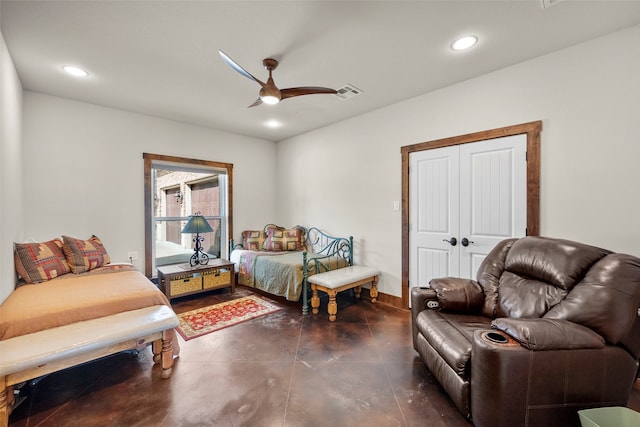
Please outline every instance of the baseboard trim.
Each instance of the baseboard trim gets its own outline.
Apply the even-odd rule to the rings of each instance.
[[[403,307],[402,298],[380,292],[378,293],[377,302],[378,302],[398,308],[403,309],[408,309],[408,307]],[[369,289],[363,287],[362,290],[363,297],[370,299]]]
[[[408,309],[408,307],[403,307],[402,298],[380,292],[378,292],[377,302],[385,304],[396,308],[403,309]],[[281,302],[293,305],[300,305],[300,302],[294,302],[288,301],[283,297],[276,296],[267,292],[263,291],[259,289],[244,285],[240,285],[236,283],[236,288],[243,287],[251,291],[262,295],[267,297],[274,298],[278,298],[279,302]],[[361,287],[361,298],[365,298],[370,300],[370,295],[369,288]]]

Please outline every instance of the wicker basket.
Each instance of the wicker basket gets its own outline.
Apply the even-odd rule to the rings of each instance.
[[[229,286],[231,283],[231,279],[230,270],[226,269],[217,269],[208,271],[203,274],[203,289],[210,289],[220,287]]]
[[[176,278],[170,281],[170,296],[174,296],[188,293],[198,291],[202,289],[202,276],[190,276],[180,278]]]

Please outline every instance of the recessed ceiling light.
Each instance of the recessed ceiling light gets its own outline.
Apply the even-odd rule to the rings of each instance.
[[[468,49],[473,46],[477,43],[478,39],[476,36],[468,35],[470,36],[464,36],[454,41],[451,45],[451,49],[458,51]]]
[[[78,77],[86,77],[90,74],[88,72],[80,68],[79,67],[66,65],[62,67],[63,70],[72,75]]]
[[[264,123],[268,127],[273,128],[277,128],[283,125],[282,124],[282,123],[277,120],[270,120]]]

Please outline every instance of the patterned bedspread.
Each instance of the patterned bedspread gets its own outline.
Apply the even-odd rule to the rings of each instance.
[[[231,260],[236,264],[238,273],[238,284],[256,288],[274,295],[285,297],[288,301],[298,301],[301,297],[303,278],[302,251],[271,252],[261,251],[255,251],[236,249],[231,253]],[[323,261],[329,268],[333,269],[345,266],[347,262],[343,259],[334,258]],[[322,255],[307,252],[307,259],[323,257]],[[309,275],[314,273],[309,271]]]
[[[0,340],[6,339],[64,325],[155,305],[170,305],[164,294],[151,282],[131,265],[123,264],[112,264],[81,274],[69,273],[41,284],[26,284],[18,287],[0,306]]]

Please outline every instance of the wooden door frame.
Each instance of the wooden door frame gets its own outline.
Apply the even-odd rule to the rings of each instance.
[[[516,125],[468,134],[420,143],[401,147],[402,163],[402,210],[402,307],[409,307],[409,291],[410,287],[409,278],[409,208],[410,190],[409,186],[410,180],[410,153],[476,142],[515,135],[526,134],[527,144],[527,235],[535,236],[539,235],[540,208],[540,135],[542,128],[542,121],[535,121]]]

